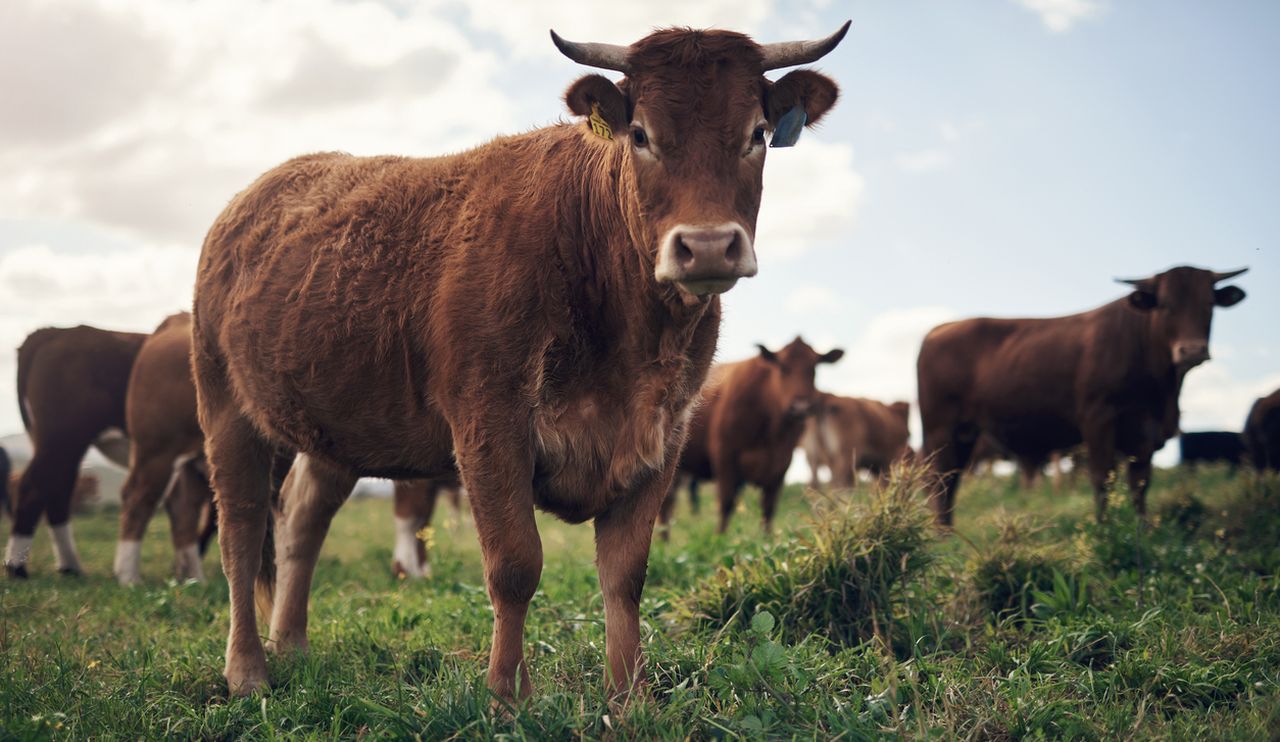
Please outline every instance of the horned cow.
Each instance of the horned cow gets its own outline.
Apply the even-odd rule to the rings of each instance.
[[[487,684],[502,699],[531,693],[523,646],[524,618],[542,572],[542,547],[533,514],[536,506],[573,523],[594,519],[606,629],[607,684],[613,693],[627,694],[642,677],[638,610],[654,520],[671,482],[689,413],[714,352],[720,319],[718,295],[757,271],[754,247],[767,133],[783,122],[816,124],[835,102],[837,86],[819,73],[798,69],[771,83],[764,71],[815,61],[836,46],[847,26],[823,41],[765,45],[728,31],[660,30],[628,47],[552,40],[573,61],[624,73],[620,82],[593,73],[572,84],[564,96],[570,112],[589,119],[505,137],[458,155],[427,159],[324,154],[301,157],[268,172],[233,200],[209,230],[200,258],[194,308],[193,357],[201,423],[219,507],[221,552],[232,604],[225,673],[232,694],[246,694],[266,685],[266,656],[255,624],[254,575],[264,607],[272,602],[269,644],[275,652],[306,648],[307,599],[316,558],[331,520],[359,475],[432,478],[459,473],[470,499],[495,616]],[[273,553],[270,472],[281,450],[299,452],[286,481]]]

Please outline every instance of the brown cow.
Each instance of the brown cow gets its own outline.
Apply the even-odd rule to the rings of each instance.
[[[203,580],[201,557],[207,537],[201,538],[201,513],[212,501],[203,458],[203,434],[198,424],[195,393],[190,364],[191,316],[187,312],[169,316],[143,344],[137,356],[128,385],[126,421],[132,445],[129,474],[123,487],[119,537],[113,571],[121,585],[140,583],[140,549],[142,536],[159,502],[164,499],[171,523],[171,536],[175,551],[175,573],[179,580]]]
[[[849,488],[854,487],[856,470],[862,469],[877,477],[886,474],[892,464],[903,459],[908,454],[910,403],[902,401],[886,404],[870,399],[821,394],[813,416],[807,420],[801,444],[812,472],[811,485],[820,490],[819,468],[825,466],[830,470],[832,487]]]
[[[1117,452],[1130,458],[1128,480],[1136,511],[1145,514],[1145,492],[1150,480],[1152,454],[1178,431],[1178,394],[1186,371],[1209,359],[1208,341],[1214,305],[1228,307],[1244,299],[1244,291],[1234,286],[1215,288],[1215,284],[1245,271],[1224,273],[1179,266],[1150,278],[1127,281],[1135,290],[1127,296],[1088,312],[1051,319],[972,319],[940,325],[925,337],[918,360],[919,401],[924,431],[924,453],[941,476],[933,500],[939,524],[950,527],[960,475],[980,434],[986,433],[1019,460],[1046,462],[1051,452],[1085,442],[1098,519],[1105,515],[1107,481],[1115,465]]]
[[[819,393],[814,386],[816,368],[819,363],[835,363],[845,352],[839,348],[820,355],[799,337],[776,353],[760,344],[758,357],[714,368],[703,388],[701,404],[697,407],[690,425],[689,440],[680,459],[680,472],[695,480],[715,479],[720,513],[719,531],[723,533],[728,527],[742,486],[750,482],[762,490],[763,529],[769,533],[784,479]],[[661,515],[666,524],[675,498],[674,488]]]
[[[400,480],[394,483],[395,544],[393,549],[392,570],[396,576],[404,578],[431,577],[431,571],[425,543],[418,537],[419,532],[430,524],[439,496],[443,493],[449,499],[455,510],[461,510],[461,498],[460,485],[456,478]]]
[[[0,518],[9,513],[9,482],[12,469],[12,463],[7,451],[0,445]]]
[[[128,466],[128,440],[124,437],[126,388],[132,365],[146,335],[103,330],[82,325],[74,328],[45,328],[30,334],[18,350],[17,389],[21,418],[32,441],[33,455],[20,480],[14,506],[14,521],[4,560],[9,576],[27,577],[26,564],[34,531],[42,515],[46,516],[53,533],[58,572],[79,575],[82,569],[70,527],[72,496],[83,457],[92,445],[120,466]]]
[[[765,134],[782,120],[817,122],[837,98],[836,84],[811,70],[794,71],[773,83],[762,72],[817,60],[839,42],[845,29],[822,41],[761,46],[739,33],[674,29],[655,32],[630,47],[553,41],[574,61],[626,73],[622,82],[588,74],[564,95],[571,112],[592,119],[505,137],[462,154],[428,159],[323,154],[301,157],[270,171],[232,200],[206,237],[197,276],[193,356],[201,420],[219,506],[221,554],[230,589],[231,617],[225,672],[231,693],[245,695],[267,684],[266,659],[255,621],[255,574],[264,607],[274,586],[269,643],[277,652],[305,648],[308,597],[313,569],[331,519],[359,475],[432,478],[459,472],[473,508],[495,620],[487,683],[499,698],[512,699],[532,692],[522,646],[525,615],[540,578],[542,555],[535,506],[575,523],[594,518],[606,625],[607,682],[612,692],[627,693],[641,677],[638,610],[653,523],[671,481],[690,409],[714,353],[720,315],[718,295],[757,270],[752,241],[762,188]],[[285,483],[277,546],[278,578],[271,582],[269,469],[279,448],[300,452]]]
[[[1250,457],[1255,467],[1260,470],[1280,471],[1280,390],[1276,390],[1269,395],[1258,399],[1252,407],[1247,419],[1244,434]]]

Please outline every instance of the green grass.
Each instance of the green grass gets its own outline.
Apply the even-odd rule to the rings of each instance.
[[[227,699],[221,673],[228,595],[213,554],[206,559],[209,583],[178,585],[167,579],[173,559],[162,517],[144,542],[144,587],[121,590],[109,576],[117,514],[110,510],[77,518],[75,530],[89,575],[78,580],[55,575],[46,530],[37,538],[30,581],[0,583],[0,739],[371,737],[412,738],[927,738],[1256,739],[1275,736],[1280,719],[1280,481],[1212,470],[1158,473],[1151,500],[1156,523],[1142,532],[1118,493],[1107,525],[1092,525],[1092,497],[1082,488],[1055,494],[1048,483],[1028,492],[993,477],[970,480],[959,495],[956,534],[942,538],[919,526],[916,485],[907,477],[878,499],[860,491],[847,503],[823,501],[817,529],[800,488],[789,489],[773,540],[760,539],[754,493],[726,536],[716,536],[707,490],[702,517],[691,516],[682,502],[670,544],[655,543],[642,610],[650,684],[647,700],[620,711],[603,697],[603,610],[594,571],[592,529],[541,519],[546,568],[526,628],[536,696],[515,714],[495,709],[483,685],[491,618],[474,532],[467,521],[443,507],[433,533],[434,579],[404,583],[390,576],[390,502],[354,500],[339,513],[322,555],[312,601],[310,655],[270,661],[272,690],[256,698]]]

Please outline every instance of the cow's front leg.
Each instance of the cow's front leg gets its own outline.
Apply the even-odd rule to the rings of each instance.
[[[534,517],[532,483],[533,467],[529,444],[512,433],[520,428],[507,419],[486,424],[466,426],[461,434],[455,433],[455,452],[458,466],[468,493],[483,557],[485,576],[494,612],[494,625],[487,683],[492,692],[503,701],[517,701],[531,696],[532,686],[524,652],[524,626],[529,604],[539,584],[543,560],[542,546]],[[498,409],[510,409],[511,405],[493,405]]]
[[[640,646],[639,606],[646,575],[647,565],[654,523],[672,477],[655,477],[654,482],[632,497],[619,502],[595,519],[595,527],[598,573],[604,601],[606,632],[606,685],[612,698],[625,698],[644,684],[643,661]]]
[[[1115,466],[1115,438],[1112,421],[1093,426],[1085,431],[1084,438],[1087,450],[1090,479],[1094,491],[1096,520],[1100,523],[1105,520],[1107,505],[1107,487]]]
[[[1152,472],[1151,453],[1144,453],[1131,458],[1128,468],[1128,482],[1132,503],[1136,512],[1140,518],[1145,519],[1146,515],[1146,493],[1150,483]]]

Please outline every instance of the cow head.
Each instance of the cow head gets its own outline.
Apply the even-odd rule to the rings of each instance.
[[[849,23],[824,40],[759,45],[743,34],[717,30],[666,29],[657,31],[630,46],[567,42],[552,32],[552,40],[565,55],[581,64],[623,72],[626,77],[616,83],[600,75],[587,75],[571,85],[564,97],[573,114],[591,117],[592,130],[622,151],[622,170],[618,176],[625,209],[639,218],[637,241],[658,282],[673,284],[692,297],[718,294],[757,272],[754,239],[761,194],[767,135],[783,121],[786,129],[815,124],[833,106],[839,91],[831,79],[810,70],[794,70],[775,82],[765,79],[764,71],[813,62],[832,50],[846,34]]]
[[[1135,288],[1127,299],[1133,308],[1148,315],[1155,337],[1166,343],[1174,365],[1184,372],[1209,359],[1209,339],[1214,306],[1229,307],[1244,299],[1246,292],[1235,286],[1216,287],[1217,283],[1244,273],[1248,268],[1223,273],[1183,266],[1174,268],[1149,278],[1118,280]]]
[[[775,368],[778,397],[785,415],[792,418],[800,418],[817,411],[820,395],[815,386],[816,366],[822,363],[834,363],[844,355],[844,351],[837,348],[820,355],[801,338],[797,338],[776,353],[763,345],[758,345],[761,359]]]

